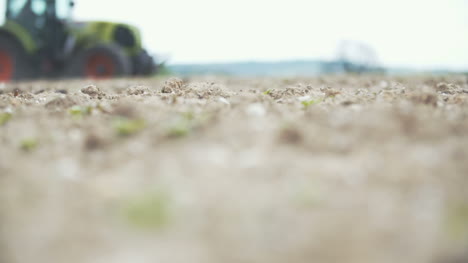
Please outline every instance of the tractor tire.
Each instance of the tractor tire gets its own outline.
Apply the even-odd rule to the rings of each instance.
[[[156,65],[154,60],[152,56],[149,55],[147,51],[144,48],[139,54],[134,57],[133,62],[133,67],[134,71],[133,74],[139,76],[147,76],[156,73]]]
[[[68,63],[68,66],[65,72],[65,77],[78,78],[104,79],[131,75],[132,71],[132,66],[129,58],[118,45],[111,44],[99,45],[89,48],[77,53]]]
[[[30,67],[31,63],[28,58],[26,53],[20,44],[11,37],[3,35],[0,35],[0,82],[6,82],[11,81],[24,80],[29,79],[33,77],[32,70]]]

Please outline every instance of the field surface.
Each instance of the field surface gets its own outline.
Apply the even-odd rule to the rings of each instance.
[[[246,79],[223,77],[128,79],[97,81],[36,82],[0,85],[0,262],[5,263],[141,263],[145,262],[216,263],[284,262],[411,263],[468,263],[468,85],[466,76],[410,77],[366,76],[323,76],[314,78],[258,78]]]

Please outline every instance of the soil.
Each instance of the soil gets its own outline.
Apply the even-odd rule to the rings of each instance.
[[[0,263],[87,262],[93,263],[178,262],[222,263],[257,262],[393,262],[468,262],[468,78],[462,75],[440,76],[377,76],[323,76],[312,78],[237,78],[214,76],[186,78],[121,79],[106,81],[41,81],[0,85]]]

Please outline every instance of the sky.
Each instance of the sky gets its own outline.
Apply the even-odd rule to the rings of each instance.
[[[343,40],[352,40],[361,42],[373,47],[381,63],[387,66],[406,66],[423,69],[434,68],[468,69],[468,0],[275,0],[137,0],[127,1],[105,0],[75,0],[76,4],[74,18],[80,20],[106,20],[130,23],[137,26],[141,29],[144,44],[150,52],[169,59],[169,63],[201,63],[255,60],[264,61],[298,59],[332,59],[336,57],[338,43]]]

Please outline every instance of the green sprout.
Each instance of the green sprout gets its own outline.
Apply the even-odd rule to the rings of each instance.
[[[320,99],[316,100],[310,100],[302,101],[301,103],[304,107],[304,109],[307,109],[309,106],[317,104],[323,101],[321,100],[323,99]]]
[[[119,136],[129,136],[139,132],[145,128],[146,127],[146,123],[143,119],[138,119],[134,120],[125,118],[119,118],[114,121],[114,128]]]
[[[190,132],[191,128],[189,123],[190,122],[181,120],[181,121],[178,122],[169,127],[167,133],[169,137],[174,138],[179,138],[187,136]]]
[[[189,135],[192,130],[203,122],[205,121],[206,117],[201,117],[194,114],[193,112],[189,111],[190,112],[185,112],[173,120],[167,128],[167,136],[171,138],[180,138]]]
[[[468,204],[460,204],[451,206],[448,212],[446,219],[446,223],[447,229],[450,235],[455,239],[460,239],[468,237]]]
[[[0,113],[0,126],[2,126],[6,124],[12,117],[12,114],[8,112],[3,112],[5,113]]]
[[[168,224],[170,219],[169,213],[170,201],[168,195],[163,192],[157,191],[146,193],[140,195],[132,197],[125,201],[122,208],[122,213],[124,217],[129,224],[138,228],[147,229],[159,229]]]
[[[293,199],[298,206],[305,207],[313,207],[318,206],[321,204],[322,198],[321,194],[318,190],[311,188],[309,189],[302,189],[297,193],[296,194]]]
[[[90,115],[92,112],[93,108],[90,106],[83,107],[81,106],[73,106],[68,110],[69,114],[76,118],[81,118],[86,115]]]
[[[182,117],[187,120],[190,121],[195,119],[195,114],[193,112],[190,111],[182,113]]]
[[[274,90],[272,89],[268,89],[262,93],[265,95],[268,95]]]
[[[37,139],[35,138],[29,137],[31,138],[26,138],[22,140],[21,140],[20,144],[20,148],[25,151],[29,152],[37,148],[37,147],[39,143]]]

